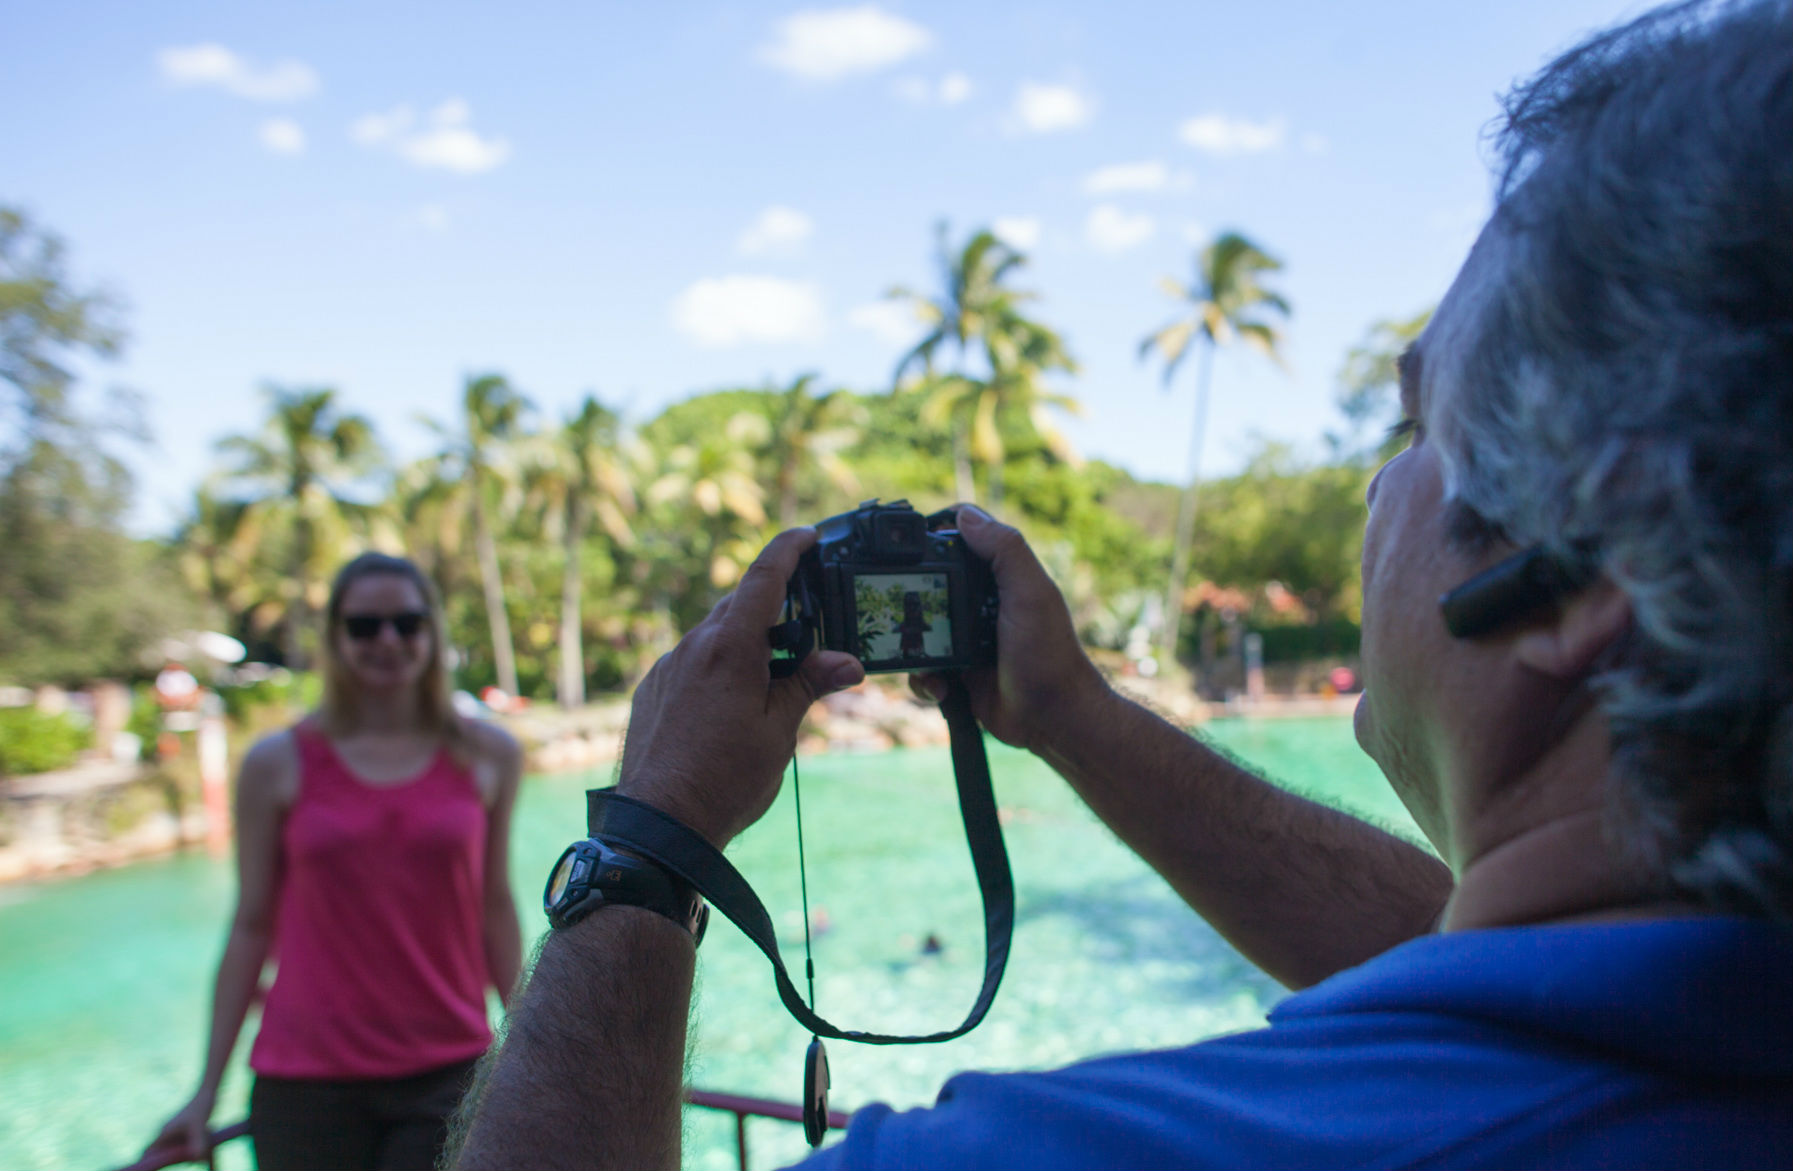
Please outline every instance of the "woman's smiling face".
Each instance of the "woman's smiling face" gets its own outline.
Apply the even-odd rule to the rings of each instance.
[[[356,579],[345,589],[332,634],[337,657],[358,686],[369,691],[394,691],[416,686],[428,669],[434,636],[428,602],[412,581],[398,574],[374,573]],[[352,638],[343,620],[352,617],[383,618],[372,638]],[[390,618],[417,613],[426,616],[413,633],[405,635]]]

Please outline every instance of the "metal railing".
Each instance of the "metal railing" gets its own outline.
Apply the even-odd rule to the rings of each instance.
[[[149,1151],[135,1162],[118,1171],[160,1171],[164,1168],[183,1163],[201,1161],[197,1159],[187,1159],[175,1154]],[[215,1168],[215,1149],[225,1142],[249,1135],[249,1122],[245,1119],[229,1126],[211,1132],[209,1144],[203,1161],[208,1168]]]
[[[699,1107],[733,1113],[735,1117],[738,1166],[741,1171],[748,1171],[746,1117],[764,1117],[802,1124],[804,1108],[799,1104],[687,1088],[684,1099],[689,1103]],[[827,1120],[828,1129],[846,1129],[850,1118],[848,1111],[829,1110]]]
[[[748,1155],[746,1121],[747,1117],[761,1117],[801,1124],[804,1110],[800,1104],[687,1088],[684,1100],[692,1106],[734,1114],[738,1165],[741,1171],[748,1171]],[[249,1123],[247,1119],[210,1133],[210,1144],[203,1161],[209,1169],[215,1167],[215,1151],[220,1144],[249,1135]],[[187,1162],[199,1162],[174,1155],[151,1152],[118,1171],[161,1171],[165,1168]],[[845,1111],[829,1110],[827,1122],[829,1129],[845,1129],[851,1116]]]

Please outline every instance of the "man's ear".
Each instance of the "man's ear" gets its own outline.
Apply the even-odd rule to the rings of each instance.
[[[1558,605],[1554,617],[1528,627],[1514,642],[1513,652],[1522,664],[1547,676],[1563,679],[1576,678],[1586,673],[1600,654],[1627,630],[1633,618],[1629,598],[1608,578],[1602,576]]]

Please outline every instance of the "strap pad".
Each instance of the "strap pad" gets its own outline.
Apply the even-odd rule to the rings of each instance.
[[[954,1039],[974,1029],[988,1012],[1001,982],[1010,949],[1014,919],[1014,887],[997,814],[983,741],[961,676],[948,674],[949,694],[941,706],[949,727],[961,812],[983,903],[985,925],[986,967],[982,988],[966,1019],[954,1029],[926,1035],[890,1035],[841,1029],[814,1013],[803,1001],[788,974],[780,954],[772,920],[753,889],[725,857],[696,832],[652,806],[605,789],[587,791],[589,835],[645,855],[697,889],[765,954],[773,967],[777,992],[788,1011],[805,1029],[820,1036],[872,1044],[936,1043]]]

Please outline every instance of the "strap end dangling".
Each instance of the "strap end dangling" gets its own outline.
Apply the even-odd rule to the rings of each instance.
[[[812,1148],[818,1147],[826,1136],[828,1125],[828,1112],[827,1097],[830,1086],[830,1074],[825,1048],[819,1036],[814,1035],[806,1053],[803,1096],[805,1136]]]

